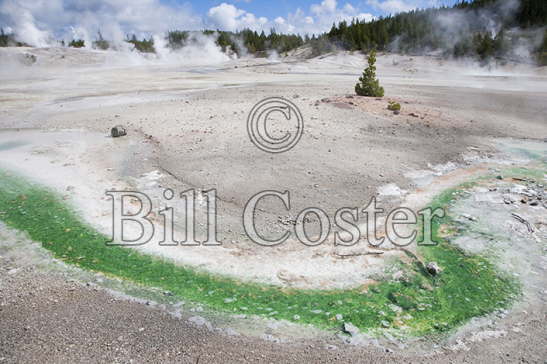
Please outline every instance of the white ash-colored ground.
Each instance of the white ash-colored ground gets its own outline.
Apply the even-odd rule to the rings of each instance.
[[[387,92],[384,99],[352,97],[355,82],[365,65],[364,55],[341,53],[304,61],[295,55],[279,61],[260,59],[227,60],[217,64],[165,63],[128,54],[70,49],[40,49],[10,48],[1,50],[0,127],[2,165],[33,177],[65,194],[87,220],[106,233],[110,231],[109,201],[104,194],[106,189],[129,187],[150,194],[160,206],[163,189],[168,187],[178,191],[218,189],[218,226],[222,247],[160,247],[153,241],[140,249],[152,253],[165,255],[199,268],[251,280],[303,287],[346,287],[364,283],[398,252],[386,249],[382,255],[372,254],[363,241],[349,252],[355,257],[340,259],[340,248],[335,248],[331,239],[314,249],[292,240],[276,248],[264,248],[249,241],[244,234],[241,217],[245,203],[256,193],[263,190],[291,191],[291,211],[274,200],[263,201],[257,223],[262,233],[271,237],[281,234],[304,207],[321,207],[332,217],[340,207],[363,207],[376,195],[386,210],[403,203],[415,208],[423,207],[433,195],[461,179],[435,181],[440,175],[496,155],[495,137],[543,139],[547,134],[546,116],[547,76],[546,70],[514,65],[490,70],[467,64],[442,61],[431,58],[383,55],[378,58],[378,74]],[[268,96],[285,96],[299,107],[305,119],[304,136],[294,149],[279,156],[261,152],[249,141],[246,130],[246,117],[254,104]],[[129,136],[117,139],[107,138],[109,129],[118,123],[127,126]],[[182,200],[175,204],[177,228],[184,229]],[[401,115],[394,115],[386,109],[389,99],[402,103]],[[205,216],[198,216],[198,234],[204,232]],[[273,124],[279,134],[285,131],[284,123]],[[455,171],[465,177],[470,171]]]
[[[166,186],[177,190],[218,188],[220,199],[219,230],[224,246],[217,249],[158,250],[153,243],[144,248],[151,253],[168,255],[200,268],[247,279],[304,287],[350,286],[366,281],[374,269],[382,269],[386,256],[361,255],[348,259],[337,259],[331,241],[318,249],[304,248],[293,241],[276,250],[259,248],[241,236],[241,205],[255,192],[262,189],[290,189],[293,205],[290,213],[267,204],[263,229],[285,228],[278,222],[290,221],[302,207],[319,206],[330,212],[342,206],[363,206],[374,194],[388,207],[403,205],[419,208],[444,189],[505,166],[523,166],[531,161],[523,150],[546,155],[547,70],[520,66],[487,69],[429,58],[383,55],[378,58],[378,72],[387,94],[383,100],[348,97],[365,64],[363,55],[337,54],[304,61],[297,53],[279,61],[258,59],[228,60],[201,66],[190,59],[167,64],[129,54],[77,50],[8,48],[0,52],[0,167],[12,169],[57,190],[89,222],[107,234],[110,230],[110,203],[104,196],[105,189],[131,187],[158,197]],[[499,268],[519,275],[525,286],[524,299],[512,311],[474,320],[446,340],[406,344],[386,339],[373,347],[347,346],[340,339],[317,334],[294,342],[311,331],[278,326],[249,328],[249,320],[208,323],[205,313],[175,307],[182,315],[168,315],[163,305],[146,305],[97,289],[99,278],[87,287],[73,282],[75,268],[56,274],[34,258],[37,247],[12,249],[22,238],[1,226],[0,269],[7,272],[0,281],[0,361],[77,361],[85,360],[122,361],[279,361],[464,362],[541,362],[545,359],[544,216],[535,207],[518,201],[521,191],[505,192],[524,182],[503,180],[497,183],[498,190],[472,190],[470,196],[458,205],[471,231],[508,235],[500,240],[461,239],[458,244],[472,251],[499,250]],[[267,96],[285,96],[298,105],[305,118],[305,134],[297,148],[280,158],[259,152],[248,140],[245,127],[247,113],[256,102]],[[117,139],[106,137],[114,124],[127,125],[129,136]],[[402,112],[396,116],[386,110],[388,99],[402,103]],[[533,234],[509,213],[513,212],[540,228]],[[361,254],[368,248],[363,244],[355,248]],[[362,340],[357,334],[352,343]]]
[[[183,359],[198,358],[206,362],[218,360],[218,354],[242,361],[264,360],[265,357],[279,361],[311,360],[329,362],[333,360],[354,361],[427,362],[540,362],[545,356],[544,338],[545,294],[545,210],[543,206],[545,193],[544,181],[535,179],[515,180],[501,176],[502,180],[490,180],[468,190],[452,211],[469,232],[457,241],[465,250],[501,257],[496,262],[501,270],[513,272],[524,284],[524,298],[510,310],[475,319],[448,337],[401,341],[386,332],[383,338],[371,338],[356,332],[348,337],[281,322],[237,315],[224,317],[205,311],[200,307],[185,302],[167,303],[160,292],[153,293],[115,279],[69,267],[53,259],[36,244],[0,224],[0,269],[6,271],[6,277],[0,281],[0,312],[5,324],[0,332],[0,358],[22,360],[84,358],[156,360],[160,357]],[[511,213],[518,213],[535,228],[532,232],[520,221],[513,218]],[[184,346],[163,345],[174,337],[183,338]],[[516,142],[512,145],[533,150],[541,144]],[[116,292],[127,292],[142,299],[135,299]],[[512,240],[489,239],[501,235]]]

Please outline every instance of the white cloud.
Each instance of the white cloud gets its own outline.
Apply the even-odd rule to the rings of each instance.
[[[264,26],[268,23],[268,19],[265,17],[256,17],[254,14],[238,8],[232,4],[222,3],[220,5],[210,8],[208,12],[208,23],[211,27],[229,31],[234,31],[246,28],[257,30],[263,29]]]
[[[1,0],[0,5],[0,23],[9,26],[20,35],[21,39],[38,46],[44,45],[48,38],[70,38],[74,35],[89,38],[85,39],[87,43],[95,39],[98,29],[108,39],[118,40],[123,39],[128,33],[135,33],[140,36],[164,32],[170,29],[185,29],[192,30],[201,28],[202,24],[200,17],[193,14],[190,9],[185,6],[173,5],[165,5],[158,0]]]
[[[360,13],[355,17],[361,21],[369,22],[375,19],[376,17],[373,15],[369,13]]]
[[[347,3],[346,3],[343,8],[344,10],[345,11],[349,13],[354,13],[356,11],[354,7],[351,4]]]
[[[408,11],[415,9],[419,7],[414,4],[409,4],[402,0],[386,0],[382,1],[378,0],[367,0],[367,4],[385,13],[392,14]]]
[[[6,32],[11,33],[15,31],[18,33],[18,40],[28,44],[40,47],[47,46],[49,37],[48,32],[39,29],[35,24],[35,20],[33,14],[28,9],[20,8],[13,1],[7,1],[0,4],[0,20],[3,20],[3,14],[12,14],[10,21],[8,26],[9,30]]]
[[[355,7],[348,3],[339,8],[337,0],[324,0],[318,4],[311,4],[309,14],[307,14],[299,8],[293,13],[289,13],[286,18],[285,26],[277,30],[283,32],[290,32],[290,26],[301,34],[318,34],[329,30],[333,23],[342,21],[343,20],[350,21],[354,19],[369,21],[375,18],[371,13],[360,13]]]
[[[215,7],[209,9],[208,14],[209,17],[213,23],[220,28],[227,30],[233,30],[237,29],[239,21],[237,20],[246,12],[237,8],[233,5],[225,3],[223,3]]]
[[[244,10],[235,5],[225,2],[210,8],[204,16],[195,15],[188,6],[178,5],[173,1],[166,3],[161,0],[0,0],[0,23],[5,29],[9,27],[20,35],[21,40],[33,45],[40,46],[52,44],[56,39],[83,38],[88,46],[97,38],[97,32],[100,30],[105,39],[120,41],[130,34],[135,34],[140,37],[160,34],[172,29],[193,30],[209,28],[233,31],[248,28],[259,31],[274,28],[279,32],[296,32],[302,34],[317,34],[329,30],[333,23],[356,18],[368,21],[374,18],[372,14],[362,12],[355,6],[348,3],[341,4],[335,0],[319,0],[306,10],[298,8],[286,15],[270,19]],[[402,0],[390,0],[382,2],[378,0],[369,0],[378,6]]]
[[[324,0],[319,4],[312,4],[310,7],[311,12],[316,15],[319,15],[327,13],[332,13],[336,11],[337,4],[337,0]]]
[[[263,17],[258,18],[253,14],[238,8],[233,4],[223,3],[208,10],[208,23],[210,27],[233,31],[245,28],[256,30],[263,30],[267,31],[271,28],[275,28],[279,32],[288,33],[297,32],[301,34],[305,34],[320,33],[329,30],[333,23],[345,20],[350,21],[355,18],[361,20],[369,21],[375,18],[371,13],[360,13],[355,7],[348,3],[339,8],[337,0],[324,0],[320,3],[310,5],[308,14],[299,8],[283,17],[279,16],[272,20]]]

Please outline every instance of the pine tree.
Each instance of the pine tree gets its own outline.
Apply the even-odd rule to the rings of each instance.
[[[485,38],[484,34],[491,34],[491,27],[489,22],[475,22],[467,26],[448,28],[436,20],[442,15],[451,17],[455,15],[470,19],[481,18],[484,11],[492,15],[502,30],[508,31],[516,27],[533,30],[538,29],[544,29],[547,22],[547,0],[519,0],[520,5],[511,16],[505,16],[499,5],[508,0],[458,0],[454,6],[417,10],[386,17],[381,17],[372,21],[356,20],[349,23],[345,20],[333,25],[329,32],[318,37],[326,37],[328,41],[346,50],[357,50],[368,51],[372,49],[384,50],[393,44],[403,53],[421,53],[425,50],[443,50],[445,55],[452,55],[456,57],[470,56],[485,60],[491,57],[503,57],[510,53],[510,48],[529,38],[526,34],[520,35],[511,32],[511,36],[503,38],[501,33],[497,40],[489,36]],[[454,44],[450,42],[444,42],[446,35],[460,40]],[[452,30],[461,33],[456,36],[452,36]],[[539,51],[535,51],[535,56],[542,56]],[[397,39],[396,45],[392,42]]]
[[[8,45],[8,35],[4,33],[4,31],[2,27],[0,30],[1,31],[0,36],[0,47],[7,47]]]
[[[376,68],[375,64],[376,60],[376,53],[373,49],[370,53],[368,57],[368,67],[363,71],[363,75],[359,79],[360,82],[355,85],[355,92],[361,96],[384,97],[384,89],[380,86],[379,81],[376,77]]]

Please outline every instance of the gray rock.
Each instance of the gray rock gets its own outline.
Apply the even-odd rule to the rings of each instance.
[[[359,329],[351,323],[348,322],[343,324],[343,331],[353,336],[357,335],[359,333]]]
[[[37,62],[37,57],[34,55],[29,53],[24,53],[19,57],[22,64],[29,66]]]
[[[282,341],[278,338],[273,336],[273,335],[268,334],[264,334],[261,336],[264,340],[276,343],[280,343]]]
[[[475,217],[468,214],[462,214],[461,216],[471,221],[477,221],[477,217],[476,219]]]
[[[126,129],[123,126],[119,125],[115,125],[111,130],[111,136],[114,138],[123,136],[127,135]]]
[[[211,330],[212,326],[205,318],[204,318],[200,316],[193,316],[189,318],[188,321],[189,322],[197,326],[204,326]]]
[[[426,266],[427,271],[432,275],[437,275],[441,273],[442,271],[442,270],[438,265],[436,262],[429,262]]]

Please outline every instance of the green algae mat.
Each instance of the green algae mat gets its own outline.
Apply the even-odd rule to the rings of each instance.
[[[399,330],[403,335],[414,336],[445,332],[464,323],[472,317],[484,315],[509,306],[521,289],[513,279],[496,270],[488,258],[468,254],[449,243],[455,236],[441,237],[438,230],[454,223],[448,215],[434,224],[433,233],[439,245],[418,247],[419,259],[411,253],[405,261],[395,262],[403,272],[402,277],[377,283],[371,286],[344,290],[306,290],[243,282],[230,278],[204,273],[168,260],[142,254],[131,248],[105,245],[109,238],[99,233],[87,224],[55,193],[45,187],[37,185],[7,171],[0,171],[0,219],[9,227],[26,232],[31,239],[38,242],[56,258],[84,269],[99,272],[150,287],[155,287],[172,292],[176,297],[205,305],[213,310],[230,314],[254,315],[312,325],[322,328],[340,329],[343,322],[350,322],[364,332],[374,333],[381,329]],[[430,206],[448,208],[458,189],[443,192]],[[436,261],[444,271],[436,276],[431,276],[423,266],[426,261]]]

